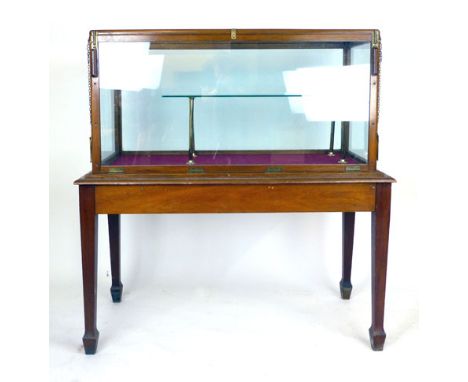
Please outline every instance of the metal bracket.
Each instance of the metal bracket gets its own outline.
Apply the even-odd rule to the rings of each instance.
[[[195,98],[194,96],[190,96],[188,97],[189,101],[189,154],[188,152],[189,159],[187,163],[188,165],[192,165],[195,164],[194,158],[196,157],[195,150],[195,146],[194,125],[194,102]]]
[[[358,165],[349,165],[351,166],[346,166],[345,171],[348,172],[357,172],[361,170],[361,167]]]
[[[380,53],[379,53],[381,45],[380,34],[379,30],[374,30],[372,36],[372,41],[371,45],[372,49],[371,54],[371,75],[378,75],[379,73],[379,61]]]
[[[379,71],[378,48],[372,48],[371,53],[371,75],[375,76],[379,74]]]
[[[268,167],[265,172],[268,173],[279,173],[283,171],[283,168],[278,166],[274,167]]]
[[[204,169],[199,167],[192,167],[188,168],[188,173],[191,174],[201,174],[205,173]]]
[[[380,34],[379,30],[374,30],[372,34],[372,48],[379,48],[381,43]]]
[[[237,39],[237,34],[236,29],[231,29],[231,39],[233,40]]]
[[[97,36],[96,31],[92,31],[91,33],[90,40],[90,57],[91,75],[93,78],[98,77],[98,65],[97,44]]]
[[[116,167],[113,167],[109,168],[108,172],[111,173],[124,173],[124,169],[122,168]]]
[[[97,47],[97,35],[96,31],[92,31],[91,34],[91,49],[96,49]]]

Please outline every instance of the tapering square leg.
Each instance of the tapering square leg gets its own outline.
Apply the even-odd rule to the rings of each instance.
[[[84,302],[85,331],[83,338],[84,349],[86,354],[93,354],[96,352],[99,336],[99,332],[96,326],[97,290],[97,252],[98,230],[98,219],[95,207],[95,186],[79,186],[80,213],[81,238],[82,260],[82,267]]]
[[[386,334],[384,330],[384,318],[385,296],[387,266],[389,233],[391,202],[391,184],[376,184],[376,205],[375,210],[372,214],[372,310],[372,324],[369,330],[371,346],[373,350],[383,350]]]
[[[351,278],[352,259],[353,253],[354,234],[355,218],[355,212],[344,212],[342,215],[342,278],[340,282],[340,291],[342,299],[350,299],[352,289]]]
[[[112,299],[114,303],[121,302],[121,298],[122,294],[123,286],[121,282],[121,270],[120,247],[120,215],[114,214],[109,214],[108,217],[109,237],[110,247],[110,256],[112,279],[111,293]]]

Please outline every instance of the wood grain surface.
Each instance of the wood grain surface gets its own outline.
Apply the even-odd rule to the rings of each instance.
[[[317,185],[194,185],[190,186],[178,185],[172,185],[112,186],[96,186],[96,207],[97,213],[104,214],[136,213],[230,213],[253,212],[321,212],[352,211],[372,211],[375,206],[375,184],[319,184]]]

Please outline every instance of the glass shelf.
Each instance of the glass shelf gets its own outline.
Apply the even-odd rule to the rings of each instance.
[[[163,98],[187,98],[189,101],[189,149],[188,153],[189,159],[187,164],[191,165],[195,163],[194,158],[197,155],[195,149],[194,117],[194,100],[197,98],[262,98],[285,97],[283,98],[292,97],[303,97],[299,94],[213,94],[209,95],[197,94],[191,94],[187,95],[183,94],[177,94],[175,95],[162,95]]]
[[[225,98],[230,98],[253,97],[302,97],[302,95],[298,94],[220,94],[218,95],[162,95],[163,98],[204,98],[209,97],[218,98],[216,97]]]

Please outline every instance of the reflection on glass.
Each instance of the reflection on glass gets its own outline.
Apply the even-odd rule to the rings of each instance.
[[[104,164],[117,165],[173,165],[198,164],[202,165],[273,164],[337,164],[344,159],[346,163],[363,163],[367,161],[368,122],[369,110],[370,46],[366,44],[337,44],[332,48],[302,48],[287,49],[283,47],[262,49],[154,49],[148,42],[122,43],[99,43],[99,64],[101,100],[101,158]]]
[[[115,155],[116,151],[115,142],[115,130],[114,115],[113,92],[112,90],[105,89],[101,89],[100,100],[100,105],[101,121],[105,122],[101,124],[101,155],[103,160],[110,158]]]

